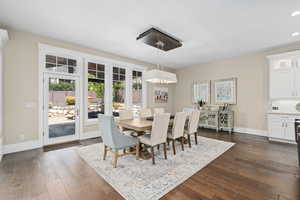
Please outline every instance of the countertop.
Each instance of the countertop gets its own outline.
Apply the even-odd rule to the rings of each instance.
[[[300,116],[300,112],[291,112],[277,111],[268,111],[268,114],[272,114],[285,115],[293,115]]]

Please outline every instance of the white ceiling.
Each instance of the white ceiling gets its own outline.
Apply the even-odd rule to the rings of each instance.
[[[294,17],[290,16],[293,11],[300,10],[300,0],[295,0],[0,0],[0,23],[17,29],[38,34],[100,50],[135,59],[152,63],[157,63],[167,66],[177,68],[224,58],[300,41],[300,37],[291,37],[292,32],[300,31],[300,16]],[[157,27],[183,41],[183,47],[167,52],[161,52],[136,40],[138,35],[152,26]]]

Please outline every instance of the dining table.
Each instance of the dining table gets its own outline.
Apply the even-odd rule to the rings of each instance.
[[[148,117],[150,118],[137,118],[125,120],[118,120],[117,122],[118,126],[122,127],[124,129],[131,130],[135,132],[132,135],[133,137],[137,137],[146,134],[146,133],[151,134],[151,130],[153,123],[153,117]],[[145,148],[140,148],[140,157],[143,159],[150,159],[151,157],[151,155],[149,151]],[[170,118],[170,125],[168,126],[172,126],[174,117],[174,115],[171,115]]]

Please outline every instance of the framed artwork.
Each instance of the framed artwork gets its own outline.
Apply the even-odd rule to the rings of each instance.
[[[168,103],[168,88],[154,88],[154,103],[158,103],[156,104],[163,103]]]
[[[206,104],[210,104],[210,81],[205,81],[201,82],[194,82],[193,84],[192,91],[193,96],[192,97],[192,102],[195,103],[196,103],[201,100],[205,102]]]
[[[237,102],[236,90],[237,86],[237,79],[235,78],[228,78],[230,79],[225,79],[215,80],[214,83],[215,102],[215,104],[236,104]]]

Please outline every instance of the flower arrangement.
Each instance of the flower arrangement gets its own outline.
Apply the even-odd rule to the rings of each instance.
[[[67,104],[68,105],[75,105],[75,97],[71,96],[67,96],[65,99],[65,101]]]

